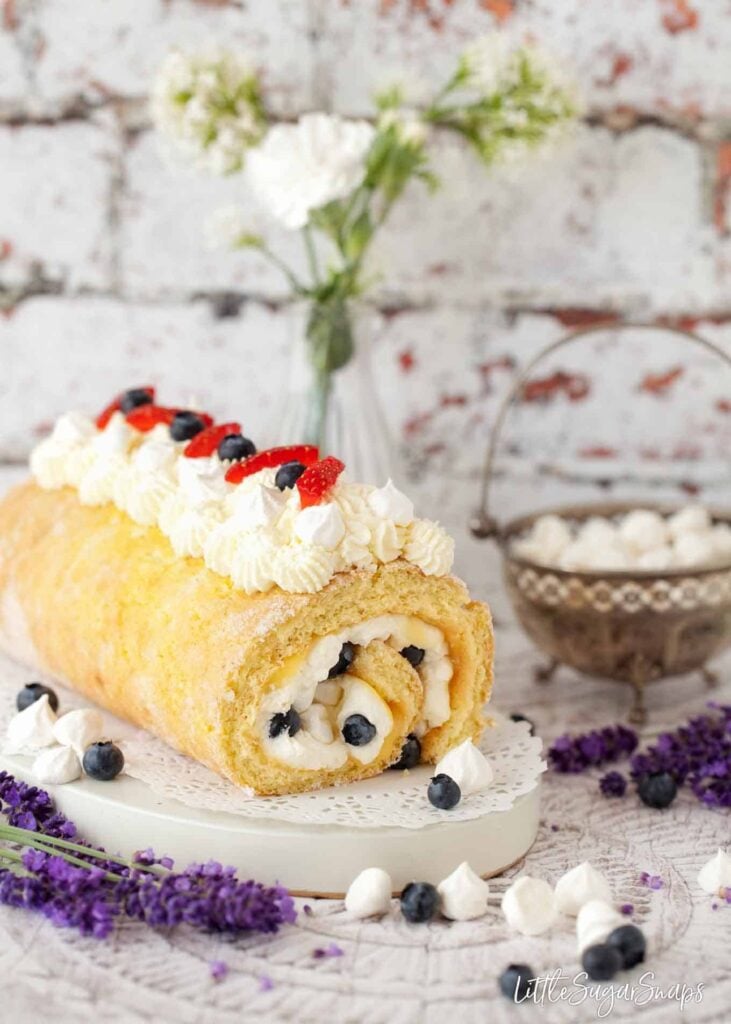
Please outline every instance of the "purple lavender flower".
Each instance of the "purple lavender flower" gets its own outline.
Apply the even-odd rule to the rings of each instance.
[[[274,982],[272,978],[268,975],[264,974],[259,977],[259,991],[264,992],[271,991],[274,987]]]
[[[229,969],[227,963],[221,960],[215,960],[210,962],[209,969],[211,977],[216,981],[221,981],[227,976]]]
[[[316,948],[313,952],[313,958],[317,959],[330,958],[336,958],[344,955],[344,950],[332,941],[326,948]]]
[[[658,875],[652,875],[647,872],[642,872],[640,876],[640,883],[652,890],[657,891],[663,888],[664,884],[663,879]]]
[[[17,781],[6,772],[0,772],[0,812],[19,833],[10,833],[11,850],[20,845],[23,874],[15,873],[12,867],[0,868],[0,903],[35,910],[60,927],[74,927],[83,934],[105,939],[119,916],[140,920],[154,927],[173,927],[182,923],[206,931],[237,933],[252,931],[271,933],[296,919],[295,905],[287,890],[280,886],[266,887],[253,881],[239,881],[233,868],[214,862],[191,866],[181,873],[172,872],[173,861],[166,857],[157,858],[152,850],[142,851],[131,864],[116,860],[77,836],[75,825],[55,810],[48,793]],[[58,845],[58,841],[73,841],[73,853]]]
[[[599,784],[600,790],[603,795],[610,797],[624,797],[627,786],[627,782],[623,774],[617,771],[610,771],[601,778]]]
[[[631,916],[634,912],[634,905],[630,903],[625,903],[620,906],[620,913],[626,916]]]
[[[590,767],[612,762],[630,754],[636,749],[638,742],[637,734],[626,726],[619,724],[572,737],[566,734],[558,738],[549,749],[548,754],[549,760],[554,770],[560,773],[581,773]]]
[[[634,756],[631,761],[631,776],[636,780],[645,774],[666,772],[673,776],[679,786],[685,783],[699,800],[707,806],[717,808],[731,808],[731,705],[714,704],[709,705],[711,713],[694,717],[674,731],[661,734],[653,745],[643,752]]]

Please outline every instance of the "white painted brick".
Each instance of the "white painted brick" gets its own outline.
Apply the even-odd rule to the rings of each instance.
[[[395,209],[378,243],[373,266],[381,273],[381,294],[416,301],[492,302],[538,306],[559,305],[639,307],[681,311],[708,308],[723,295],[712,253],[714,230],[703,222],[701,151],[696,144],[667,130],[649,127],[618,136],[603,129],[585,127],[557,150],[517,166],[486,170],[460,142],[442,135],[434,145],[435,162],[444,183],[434,196],[416,182]]]
[[[22,302],[9,317],[0,318],[0,350],[3,354],[3,373],[0,383],[0,458],[23,454],[38,435],[61,411],[74,407],[92,411],[102,408],[122,387],[145,383],[158,384],[162,401],[181,402],[194,394],[213,414],[230,419],[236,417],[257,437],[270,413],[272,396],[281,392],[280,374],[286,365],[286,351],[294,328],[292,315],[252,303],[244,307],[239,317],[215,320],[207,303],[151,306],[123,303],[111,299],[42,297]]]
[[[37,26],[44,45],[37,64],[37,87],[43,100],[60,103],[80,94],[94,99],[112,93],[135,97],[147,96],[152,75],[169,49],[175,47],[196,49],[213,44],[247,52],[264,74],[269,102],[275,111],[288,114],[310,104],[312,67],[308,49],[308,4],[292,0],[247,0],[245,5],[238,3],[221,4],[178,0],[54,0],[41,6]]]
[[[274,248],[298,269],[302,263],[301,241],[298,234],[272,231],[270,223],[257,207],[247,190],[242,176],[218,178],[167,159],[156,135],[150,131],[137,138],[126,154],[126,181],[121,201],[120,258],[123,286],[132,293],[156,296],[162,292],[199,291],[209,289],[235,289],[258,295],[287,296],[287,287],[281,274],[256,252],[211,250],[205,239],[205,221],[219,207],[237,203],[251,215],[251,229],[255,232],[266,231]]]
[[[543,464],[552,464],[562,475],[584,479],[637,477],[726,481],[731,450],[731,417],[722,404],[728,398],[731,373],[718,359],[665,331],[621,333],[605,331],[566,348],[537,366],[530,379],[543,379],[558,371],[585,376],[591,388],[586,400],[571,402],[561,393],[546,403],[518,403],[507,421],[502,451],[510,454],[511,472],[527,475]],[[570,331],[553,316],[526,313],[513,318],[492,310],[441,309],[405,311],[388,319],[381,328],[375,351],[381,371],[377,376],[391,427],[410,444],[412,458],[433,473],[476,475],[499,406],[515,379],[515,372],[504,364],[511,359],[521,367],[546,346]],[[640,387],[648,375],[660,376],[678,367],[683,372],[664,394],[653,394]],[[697,330],[731,351],[731,325],[699,324]],[[591,451],[614,448],[608,458]]]
[[[12,128],[0,126],[2,214],[0,236],[9,254],[0,264],[0,281],[6,285],[26,282],[34,265],[41,266],[44,276],[65,282],[69,287],[105,287],[109,286],[110,244],[108,229],[108,207],[111,182],[111,160],[116,143],[114,135],[97,123],[66,122],[56,126],[30,125]]]
[[[27,83],[24,72],[21,53],[14,35],[8,30],[0,31],[0,103],[14,103],[21,100],[27,88]]]
[[[672,15],[673,1],[639,3],[635,0],[560,0],[536,0],[529,4],[515,2],[501,29],[517,38],[537,40],[572,72],[590,110],[606,112],[623,105],[661,116],[669,113],[724,118],[729,112],[731,22],[718,5],[694,3],[687,6],[698,14],[698,24],[685,31],[670,32],[662,19]],[[449,75],[461,50],[472,38],[494,29],[496,24],[487,4],[467,2],[449,5],[429,4],[428,11],[418,12],[408,3],[341,4],[338,0],[320,0],[324,34],[322,56],[331,85],[334,104],[339,111],[362,114],[372,109],[370,95],[388,79],[405,79],[418,95]]]

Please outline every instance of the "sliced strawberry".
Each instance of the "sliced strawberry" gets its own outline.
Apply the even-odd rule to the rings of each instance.
[[[210,456],[214,454],[223,438],[230,434],[238,434],[242,431],[239,423],[233,422],[216,426],[209,426],[194,437],[183,450],[183,455],[190,458],[197,458]]]
[[[226,475],[226,480],[231,483],[237,484],[247,477],[266,468],[273,468],[291,461],[298,461],[307,466],[312,466],[319,459],[319,452],[317,446],[307,445],[292,445],[272,448],[257,453],[231,466]]]
[[[126,419],[129,425],[142,432],[148,432],[160,424],[170,424],[178,410],[151,404],[146,404],[135,408],[127,414]]]
[[[334,485],[345,467],[343,462],[332,456],[328,456],[310,467],[299,477],[296,483],[300,496],[301,507],[305,508],[320,503]]]
[[[205,428],[211,428],[214,424],[214,419],[209,414],[196,410],[195,413],[204,424]]]
[[[115,400],[106,407],[98,416],[95,422],[98,429],[103,430],[107,425],[115,412],[119,411],[120,407],[121,396],[118,396]]]
[[[154,402],[155,396],[155,388],[151,386],[142,387],[131,389],[121,393],[100,413],[95,422],[98,429],[103,430],[106,426],[114,413],[121,410],[122,403],[125,397],[135,392],[143,392],[149,395],[150,400]]]

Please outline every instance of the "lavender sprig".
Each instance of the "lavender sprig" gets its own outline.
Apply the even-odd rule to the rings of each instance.
[[[0,772],[0,811],[8,823],[0,827],[0,903],[41,913],[59,927],[74,927],[84,935],[105,939],[111,932],[117,919],[126,917],[142,921],[155,928],[187,924],[199,930],[234,933],[253,931],[271,933],[297,918],[293,900],[282,886],[266,887],[251,880],[239,881],[234,870],[212,861],[187,867],[183,872],[174,872],[171,858],[157,858],[152,851],[144,851],[131,862],[116,858],[78,837],[76,826],[56,810],[48,793],[16,780],[6,772]]]
[[[631,776],[636,782],[643,774],[665,772],[673,776],[678,785],[687,784],[698,799],[709,807],[724,808],[731,807],[731,706],[710,703],[710,713],[694,717],[674,731],[662,733],[653,745],[643,752],[635,755],[631,761]]]
[[[634,730],[619,724],[572,737],[566,734],[558,738],[549,749],[548,757],[553,769],[560,773],[582,773],[590,767],[595,767],[615,761],[632,753],[638,745],[638,738]]]

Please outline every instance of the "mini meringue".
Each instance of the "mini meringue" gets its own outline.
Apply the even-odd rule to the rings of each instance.
[[[666,524],[673,539],[677,539],[682,535],[690,533],[704,533],[710,529],[711,523],[709,512],[702,506],[698,505],[688,505],[669,517]]]
[[[36,758],[32,766],[32,773],[41,784],[60,785],[77,780],[81,775],[81,762],[75,751],[69,746],[56,745],[42,751]]]
[[[84,751],[92,744],[102,739],[104,731],[104,722],[102,714],[98,710],[91,708],[84,708],[71,711],[58,718],[53,727],[53,735],[56,742],[73,750],[79,758],[83,757]]]
[[[345,535],[345,526],[342,514],[338,506],[334,504],[325,504],[308,507],[299,512],[294,521],[294,534],[301,540],[306,543],[319,545],[329,550],[334,550]]]
[[[524,875],[518,878],[505,893],[501,902],[501,908],[509,926],[522,934],[531,936],[542,934],[553,924],[556,918],[556,902],[552,887],[544,880]]]
[[[592,899],[581,907],[577,915],[576,926],[579,953],[591,945],[603,943],[611,932],[616,928],[627,923],[626,919],[611,905],[606,901],[598,899]]]
[[[459,785],[463,799],[487,787],[493,782],[494,772],[487,759],[471,740],[466,741],[448,751],[436,766],[435,775],[445,774],[452,778]]]
[[[249,490],[240,490],[235,493],[231,501],[231,506],[236,525],[243,530],[253,530],[259,528],[265,528],[273,524],[281,515],[287,500],[284,494],[276,488],[263,485],[259,485]]]
[[[662,546],[666,543],[668,535],[668,526],[663,518],[657,512],[644,509],[635,509],[625,516],[619,527],[619,535],[622,541],[632,550],[639,554]]]
[[[398,526],[407,526],[414,520],[414,504],[407,496],[397,489],[390,478],[384,486],[370,493],[367,500],[370,507],[375,514],[381,517],[390,519]]]
[[[465,860],[447,877],[437,887],[441,900],[441,912],[445,918],[457,921],[473,920],[486,914],[489,891],[489,884],[477,875]]]
[[[364,870],[355,878],[349,887],[345,897],[345,908],[353,917],[364,918],[383,915],[389,912],[393,887],[391,879],[387,872],[377,867],[372,867]]]
[[[584,861],[564,874],[556,883],[555,892],[557,909],[561,912],[571,916],[576,916],[583,905],[592,900],[601,900],[609,903],[612,899],[611,888],[605,876],[600,872],[588,861]]]
[[[56,715],[50,705],[48,695],[44,694],[40,699],[31,704],[12,718],[8,725],[7,732],[7,739],[9,752],[19,752],[38,749],[49,746],[54,743],[53,727],[56,720]]]
[[[697,877],[699,886],[706,892],[710,894],[718,894],[720,888],[731,887],[731,855],[719,847],[715,856],[710,859],[701,869]]]

